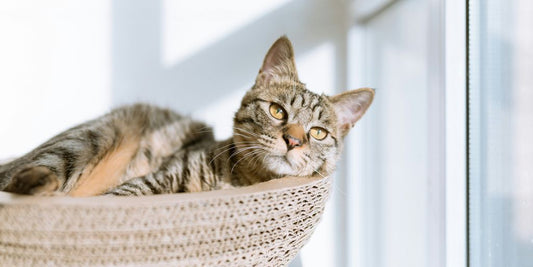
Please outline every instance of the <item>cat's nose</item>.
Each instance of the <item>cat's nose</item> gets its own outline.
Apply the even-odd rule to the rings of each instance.
[[[296,138],[288,134],[284,134],[283,137],[287,145],[288,149],[289,150],[294,149],[292,148],[298,147],[302,145],[302,140],[298,138]]]
[[[305,132],[302,126],[298,124],[289,124],[285,129],[285,133],[284,131],[283,137],[287,145],[288,150],[290,150],[296,147],[298,147],[302,146],[305,141]]]

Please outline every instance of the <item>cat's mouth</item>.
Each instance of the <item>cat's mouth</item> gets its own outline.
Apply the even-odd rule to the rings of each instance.
[[[305,163],[305,162],[300,154],[292,151],[288,151],[285,156],[285,160],[294,168],[298,170],[302,169],[304,167]]]
[[[302,172],[305,168],[305,161],[296,153],[290,151],[283,154],[271,154],[269,157],[265,158],[265,167],[270,171],[278,175],[284,176],[289,175],[302,175]]]

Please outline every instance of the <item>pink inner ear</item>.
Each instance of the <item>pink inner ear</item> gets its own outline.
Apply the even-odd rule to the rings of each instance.
[[[333,104],[338,121],[338,126],[341,131],[342,135],[345,135],[363,115],[369,106],[372,102],[373,98],[373,92],[368,89],[357,89],[357,90],[345,92],[335,96],[332,99]]]
[[[337,110],[338,111],[337,116],[338,116],[339,124],[346,125],[350,127],[360,118],[362,109],[361,105],[358,103],[354,104],[349,102],[350,101],[342,101],[338,103],[339,107]]]
[[[296,80],[298,80],[296,69],[294,65],[294,57],[291,44],[289,40],[285,36],[278,39],[272,46],[267,53],[264,60],[258,77],[256,82],[264,83],[268,84],[271,79],[276,76],[287,76]]]

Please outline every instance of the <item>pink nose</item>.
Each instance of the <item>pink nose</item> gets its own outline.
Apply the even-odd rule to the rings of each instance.
[[[283,136],[285,141],[287,144],[289,150],[294,149],[292,148],[298,147],[302,145],[302,140],[299,139],[287,134],[286,134]]]

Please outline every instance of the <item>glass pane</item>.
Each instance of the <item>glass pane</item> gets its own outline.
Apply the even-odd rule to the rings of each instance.
[[[469,95],[469,216],[470,265],[476,267],[504,266],[509,267],[533,266],[533,144],[530,140],[533,136],[533,34],[531,28],[533,24],[533,2],[529,0],[508,1],[504,0],[470,0]]]

